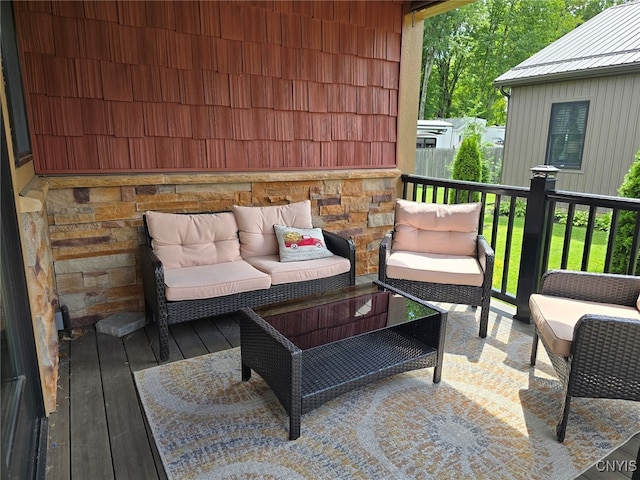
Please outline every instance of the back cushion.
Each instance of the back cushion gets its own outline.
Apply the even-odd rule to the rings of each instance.
[[[476,251],[479,216],[482,207],[481,203],[471,203],[447,205],[415,202],[397,199],[395,210],[395,232],[393,244],[393,250],[455,255],[474,255]]]
[[[175,214],[147,211],[146,216],[149,232],[152,238],[152,248],[166,269],[195,266],[211,265],[240,259],[240,248],[235,217],[230,211],[216,214]]]
[[[273,226],[277,224],[300,228],[312,228],[311,203],[307,200],[286,205],[258,207],[232,206],[238,226],[242,258],[248,258],[256,256],[279,255],[279,249]]]

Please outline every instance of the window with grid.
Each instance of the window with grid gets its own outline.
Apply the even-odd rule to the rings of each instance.
[[[576,102],[565,102],[552,104],[545,163],[559,168],[570,169],[580,169],[582,165],[582,160],[589,105],[589,101],[578,101]]]

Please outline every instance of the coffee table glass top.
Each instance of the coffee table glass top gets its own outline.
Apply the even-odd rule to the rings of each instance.
[[[384,290],[377,284],[371,283],[323,293],[307,297],[303,300],[293,300],[254,309],[254,311],[300,349],[305,350],[337,341],[371,332],[437,314],[437,311],[393,292]]]

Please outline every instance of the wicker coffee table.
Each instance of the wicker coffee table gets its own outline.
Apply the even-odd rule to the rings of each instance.
[[[289,439],[294,440],[300,436],[301,415],[348,391],[376,380],[398,373],[421,368],[434,367],[433,383],[440,382],[447,312],[377,281],[371,284],[350,287],[254,309],[244,308],[239,313],[241,336],[242,380],[249,380],[252,370],[258,373],[271,388],[290,417]]]

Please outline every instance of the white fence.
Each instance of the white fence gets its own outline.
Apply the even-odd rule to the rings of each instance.
[[[416,149],[415,175],[418,175],[444,179],[451,179],[451,173],[453,161],[458,149],[423,148],[425,149]],[[503,147],[496,147],[483,149],[483,158],[487,162],[489,169],[489,178],[485,181],[488,183],[500,183],[503,152]]]

